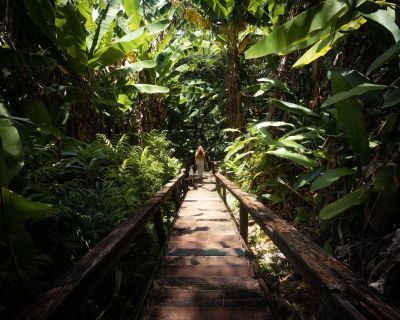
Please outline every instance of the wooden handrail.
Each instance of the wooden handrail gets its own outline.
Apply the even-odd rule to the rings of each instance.
[[[389,320],[400,319],[400,311],[384,302],[382,298],[362,283],[360,279],[343,264],[327,254],[318,246],[302,234],[294,227],[276,215],[272,211],[249,194],[243,191],[227,178],[220,173],[216,173],[217,189],[221,195],[221,188],[223,189],[222,196],[226,196],[226,189],[239,201],[241,210],[240,218],[240,232],[246,241],[248,227],[247,214],[251,215],[256,222],[304,278],[319,294],[324,302],[328,304],[332,310],[345,319],[370,319]]]
[[[144,228],[148,221],[154,216],[154,220],[159,240],[164,242],[165,238],[165,233],[162,221],[160,207],[172,194],[178,195],[176,191],[180,189],[185,193],[187,189],[186,183],[184,177],[186,173],[183,172],[168,183],[150,199],[137,209],[128,219],[115,229],[108,234],[103,240],[80,259],[75,265],[60,278],[55,283],[54,287],[41,295],[29,306],[18,315],[17,319],[30,319],[34,320],[41,319],[71,319],[73,314],[79,311],[79,306],[83,303],[93,290],[101,281],[112,267]],[[174,202],[178,201],[174,198]]]

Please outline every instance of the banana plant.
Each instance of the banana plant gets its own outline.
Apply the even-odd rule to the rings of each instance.
[[[217,40],[219,44],[224,50],[227,62],[226,67],[227,72],[226,87],[226,110],[228,117],[228,125],[232,128],[244,128],[245,124],[245,116],[244,109],[242,105],[241,86],[241,81],[239,73],[241,55],[246,48],[249,42],[249,35],[250,31],[249,26],[254,26],[261,21],[265,20],[269,17],[264,9],[267,5],[269,1],[260,1],[252,0],[248,1],[198,0],[192,0],[192,7],[186,8],[185,16],[188,21],[206,29],[211,29],[216,35]]]

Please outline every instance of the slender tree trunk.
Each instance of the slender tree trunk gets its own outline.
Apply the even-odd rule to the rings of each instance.
[[[160,94],[140,94],[139,101],[139,106],[137,114],[139,125],[139,132],[149,132],[154,129],[159,130],[164,129],[165,125],[166,109],[163,100],[163,96]],[[150,78],[146,70],[140,71],[139,78],[141,83],[151,83]]]
[[[227,56],[227,99],[227,106],[226,108],[228,116],[228,123],[229,127],[237,129],[243,129],[245,122],[245,116],[244,111],[242,106],[241,91],[241,84],[239,72],[239,67],[240,59],[239,61],[238,42],[238,36],[236,32],[228,47]]]

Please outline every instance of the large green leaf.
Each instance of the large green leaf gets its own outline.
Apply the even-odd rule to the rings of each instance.
[[[293,95],[293,93],[289,86],[284,82],[279,80],[266,77],[261,78],[257,79],[257,81],[262,83],[263,84],[269,85],[272,87],[276,87],[280,89],[285,92],[289,93]]]
[[[276,29],[271,33],[249,48],[245,53],[246,59],[256,58],[275,53],[286,53],[298,49],[304,48],[312,44],[321,39],[321,37],[329,31],[330,26],[334,24],[341,16],[349,10],[349,1],[329,0],[305,11]]]
[[[149,69],[153,68],[157,66],[157,62],[154,60],[143,60],[145,61],[140,61],[128,64],[125,65],[109,73],[110,76],[128,76],[141,71],[145,69]]]
[[[79,74],[84,74],[87,70],[88,59],[86,49],[86,34],[84,29],[72,4],[68,3],[61,3],[56,5],[55,12],[56,43],[56,44],[64,50],[68,58],[68,60],[73,70]]]
[[[332,96],[328,98],[322,103],[321,107],[324,108],[328,106],[336,103],[351,97],[362,95],[368,92],[373,91],[383,90],[388,88],[388,86],[384,85],[380,85],[369,83],[363,83],[349,90],[341,92]]]
[[[232,156],[244,148],[247,144],[256,139],[255,137],[251,137],[243,140],[238,140],[236,141],[228,147],[225,151],[228,151],[224,159],[225,161],[229,160]]]
[[[140,23],[142,19],[141,12],[140,14],[140,9],[139,0],[123,0],[123,5],[124,9],[130,20],[130,26],[131,30],[135,30],[139,28],[140,27]]]
[[[167,87],[155,85],[147,84],[130,84],[126,86],[125,87],[125,88],[132,92],[147,93],[151,94],[160,93],[168,93],[169,91],[169,89]]]
[[[0,104],[0,135],[2,146],[1,151],[5,153],[1,156],[4,160],[7,171],[6,173],[6,177],[9,181],[13,177],[19,172],[23,165],[23,159],[22,146],[19,134],[17,130],[9,119],[3,118],[1,116],[9,116],[8,112],[5,107],[1,102]]]
[[[338,119],[351,145],[360,155],[361,159],[364,163],[368,160],[369,150],[368,132],[367,131],[360,103],[358,101],[355,97],[350,97],[336,103],[336,107],[338,115]],[[346,70],[347,71],[335,70],[329,73],[331,84],[332,93],[335,95],[349,90],[360,83],[363,79],[359,77],[357,73]]]
[[[146,40],[148,33],[144,28],[141,28],[129,34],[106,46],[100,48],[96,51],[94,56],[89,62],[90,69],[101,68],[114,63],[123,58],[133,49],[138,47],[147,41]]]
[[[319,177],[315,180],[310,189],[311,192],[314,192],[320,189],[327,187],[336,181],[341,177],[354,174],[356,173],[356,171],[349,168],[337,168],[333,169],[329,169],[325,172]]]
[[[319,166],[318,165],[318,163],[314,160],[306,156],[301,154],[298,152],[294,152],[290,151],[287,149],[282,147],[274,150],[270,150],[266,153],[271,154],[276,156],[279,157],[287,159],[293,162],[306,167],[311,167],[311,168]]]
[[[358,30],[366,21],[363,17],[359,17],[353,20],[339,28],[336,32],[323,36],[321,40],[316,43],[298,60],[296,62],[293,66],[295,68],[301,67],[306,65],[319,58],[325,55],[336,46],[346,38],[346,34],[350,31]]]
[[[281,109],[289,112],[292,113],[298,114],[306,117],[315,119],[319,119],[319,115],[311,110],[303,106],[288,102],[283,101],[273,98],[270,99],[270,100],[272,104]]]
[[[386,97],[382,108],[390,108],[400,104],[400,88],[398,88],[393,91]]]
[[[284,196],[283,194],[276,193],[274,194],[263,194],[262,197],[272,202],[276,203],[280,202],[284,202],[285,201]]]
[[[351,193],[346,195],[340,199],[334,202],[329,204],[323,208],[320,212],[319,217],[323,220],[328,220],[333,218],[349,209],[362,204],[366,201],[368,194],[368,187],[364,185]]]
[[[39,125],[43,125],[41,124],[52,126],[52,121],[49,113],[48,110],[44,104],[43,101],[39,100],[35,100],[33,101],[27,105],[26,112],[26,116],[35,123]]]
[[[311,170],[304,173],[298,177],[296,181],[293,185],[293,189],[296,190],[302,187],[308,183],[312,181],[317,177],[318,177],[322,170],[322,168],[315,168]]]
[[[222,18],[226,18],[232,10],[234,8],[231,6],[227,7],[227,1],[225,0],[204,0],[204,2],[208,4],[209,7],[212,11],[215,14],[219,17]],[[228,1],[229,3],[232,1]]]
[[[295,126],[293,124],[285,122],[279,121],[264,121],[257,124],[253,126],[258,129],[260,128],[277,127],[288,127],[295,128]]]
[[[13,224],[26,221],[26,220],[39,217],[50,212],[51,208],[51,205],[33,201],[28,198],[22,196],[10,190],[5,190],[8,192],[4,192],[4,188],[3,187],[4,203],[4,209],[5,219],[7,224]]]
[[[375,70],[391,60],[392,59],[398,57],[400,53],[400,41],[399,41],[391,47],[381,55],[373,61],[373,62],[370,66],[367,71],[367,75],[368,75]]]
[[[395,12],[392,8],[388,7],[385,9],[379,10],[375,12],[367,14],[363,13],[363,16],[378,23],[385,28],[391,33],[393,37],[395,42],[398,42],[400,39],[400,30],[398,26],[396,25],[395,20]]]
[[[120,10],[121,0],[109,0],[107,6],[100,14],[96,22],[97,26],[89,52],[92,54],[99,45],[102,40],[104,36],[109,30],[113,21],[117,16],[117,15]]]

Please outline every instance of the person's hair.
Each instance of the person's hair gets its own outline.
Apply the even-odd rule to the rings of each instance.
[[[196,152],[196,156],[200,154],[203,155],[205,155],[205,152],[202,146],[200,145],[199,145]]]

